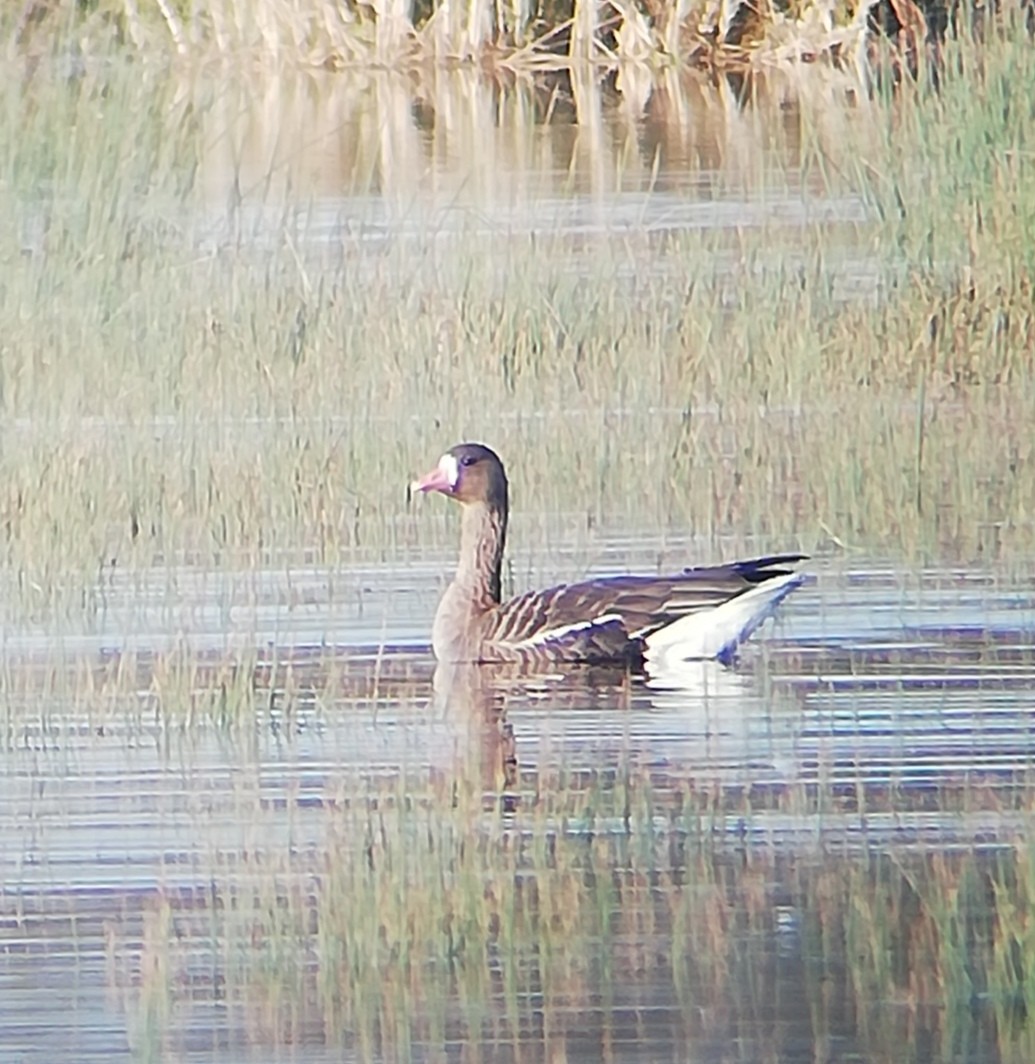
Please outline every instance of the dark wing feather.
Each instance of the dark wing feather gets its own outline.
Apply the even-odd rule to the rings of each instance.
[[[713,566],[692,567],[683,570],[683,575],[691,577],[730,574],[737,574],[748,583],[752,585],[758,584],[772,578],[788,575],[793,569],[787,568],[805,560],[808,556],[800,554],[780,554],[745,560]]]
[[[489,615],[483,640],[503,656],[538,656],[563,661],[635,660],[642,651],[642,641],[652,633],[688,614],[717,607],[759,584],[793,571],[783,567],[801,560],[803,556],[784,554],[720,565],[692,568],[670,577],[624,575],[590,580],[523,594],[501,605]]]

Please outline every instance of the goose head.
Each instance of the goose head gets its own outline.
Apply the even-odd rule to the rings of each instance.
[[[508,482],[502,461],[492,449],[480,443],[465,442],[452,447],[442,455],[434,469],[411,484],[411,490],[417,493],[439,492],[467,506],[480,505],[506,514],[508,506]]]

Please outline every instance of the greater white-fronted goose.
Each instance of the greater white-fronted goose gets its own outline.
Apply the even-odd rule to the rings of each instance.
[[[443,662],[518,662],[532,666],[556,663],[600,663],[636,666],[691,659],[729,659],[737,645],[765,620],[780,601],[804,580],[803,575],[785,567],[804,559],[804,555],[786,554],[689,569],[671,576],[627,575],[600,578],[525,593],[502,603],[500,578],[509,511],[508,483],[503,464],[494,451],[479,443],[461,443],[445,453],[432,471],[410,485],[415,492],[441,492],[462,505],[461,549],[456,574],[443,596],[434,619],[432,641],[436,657]]]

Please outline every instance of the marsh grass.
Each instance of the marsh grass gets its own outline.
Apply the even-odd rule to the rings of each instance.
[[[0,886],[6,948],[74,953],[88,973],[103,916],[108,991],[123,1010],[135,1055],[156,1060],[182,1055],[193,1039],[276,1054],[304,1044],[314,1054],[344,1046],[367,1059],[447,1058],[458,1043],[492,1054],[593,1051],[626,1060],[634,1045],[707,1052],[736,1040],[744,1058],[799,1059],[801,1040],[855,1039],[866,1059],[895,1061],[903,1043],[923,1035],[935,1060],[956,1060],[960,1044],[1021,1062],[1031,1043],[1022,1015],[1033,1006],[1028,926],[1035,897],[1028,832],[1034,792],[1022,769],[966,770],[929,786],[904,783],[880,756],[876,779],[828,779],[802,748],[802,777],[729,783],[661,755],[665,740],[606,759],[587,753],[571,762],[547,743],[506,788],[489,779],[462,720],[453,759],[437,758],[420,740],[408,757],[397,737],[379,762],[364,759],[356,740],[383,699],[398,706],[423,699],[428,682],[365,663],[365,672],[295,650],[279,660],[241,655],[240,670],[175,649],[163,658],[142,655],[17,671],[8,662],[3,693],[48,716],[12,711],[4,747],[14,786],[39,792],[18,819],[46,875],[25,890],[16,870]],[[90,863],[101,846],[110,863],[95,869],[110,886],[93,896],[62,885],[72,857]],[[68,819],[92,827],[96,815],[112,829],[75,848],[61,830]],[[146,858],[127,853],[130,824],[146,824],[156,839]],[[122,787],[111,758],[137,772]],[[333,722],[325,736],[307,736],[323,715]],[[931,842],[935,820],[953,843]],[[892,676],[903,668],[892,649],[886,661]],[[778,702],[762,713],[774,725]]]
[[[610,227],[606,204],[634,171],[648,199],[656,173],[630,148],[637,122],[606,119],[599,84],[580,87],[563,194],[600,193],[599,224],[578,232],[550,224],[559,137],[520,225],[488,226],[493,200],[477,201],[469,227],[421,212],[396,160],[423,161],[398,81],[371,79],[391,105],[390,137],[367,139],[346,160],[356,200],[373,172],[396,213],[354,216],[329,239],[319,211],[325,191],[272,153],[259,168],[221,109],[252,115],[247,98],[114,65],[59,82],[38,72],[2,95],[0,175],[0,493],[5,621],[52,635],[68,619],[88,629],[119,579],[146,592],[150,579],[314,566],[332,574],[452,547],[452,515],[405,510],[403,484],[460,436],[486,437],[508,458],[519,508],[513,532],[537,565],[551,542],[602,526],[812,549],[879,550],[899,561],[982,562],[986,572],[1028,565],[1034,545],[1031,131],[1034,62],[1025,41],[949,45],[940,93],[910,88],[860,101],[846,118],[797,98],[794,174],[750,165],[763,154],[749,111],[733,108],[717,142],[690,138],[705,159],[740,163],[712,180],[716,204],[735,203],[724,225]],[[214,735],[233,764],[231,810],[217,825],[199,808],[196,865],[169,856],[164,890],[108,927],[108,963],[139,1056],[182,1055],[183,1017],[229,1001],[227,1026],[264,1044],[350,1043],[361,1057],[447,1056],[458,1039],[508,1048],[529,1034],[560,1053],[591,1030],[617,1060],[654,1016],[670,1046],[744,1045],[790,1008],[773,973],[789,964],[819,1037],[857,1015],[870,1059],[900,1060],[902,1047],[933,1031],[946,1060],[981,1036],[1007,1059],[1031,1060],[1033,866],[1023,832],[1014,850],[941,854],[904,847],[781,850],[778,825],[895,813],[902,791],[835,790],[826,780],[776,791],[665,786],[641,764],[576,773],[555,762],[519,779],[505,798],[474,743],[436,773],[406,764],[352,778],[336,765],[319,800],[298,798],[290,745],[301,721],[320,720],[353,664],[332,662],[318,674],[247,647],[205,657],[188,645],[98,659],[47,642],[37,668],[23,668],[4,653],[0,718],[4,754],[24,767],[22,782],[71,774],[86,743],[154,744],[195,783],[196,748]],[[486,96],[471,77],[434,96],[436,112],[463,116],[472,134],[438,133],[435,160],[486,137]],[[986,792],[971,783],[932,796],[939,808],[1030,816],[1030,788]],[[790,195],[865,206],[839,223],[737,212]],[[679,145],[689,101],[713,100],[718,115],[731,101],[678,78],[665,81],[668,148]],[[513,107],[515,155],[541,159],[534,91],[501,101]],[[264,777],[256,750],[263,728],[283,736],[282,777]],[[394,697],[393,679],[368,663],[360,704]],[[28,817],[44,841],[68,810],[37,802]]]
[[[247,566],[296,555],[333,567],[361,558],[399,559],[430,537],[445,544],[453,536],[442,516],[406,513],[401,485],[456,438],[486,437],[508,458],[521,513],[544,515],[543,532],[569,529],[572,512],[593,523],[673,528],[705,537],[760,536],[786,547],[867,546],[910,557],[1011,560],[1032,550],[1035,479],[1032,475],[1032,201],[1024,119],[1007,101],[1032,85],[1027,46],[996,40],[981,51],[960,45],[940,96],[907,91],[858,115],[859,143],[832,155],[819,127],[805,123],[802,164],[829,194],[859,197],[869,215],[836,241],[824,222],[785,228],[778,222],[643,234],[510,233],[503,256],[481,231],[416,232],[384,240],[372,254],[362,232],[337,244],[308,242],[306,215],[280,199],[283,224],[262,227],[255,243],[231,219],[224,236],[197,183],[205,152],[198,110],[167,120],[168,87],[156,82],[146,94],[118,70],[61,85],[40,77],[4,99],[5,143],[20,146],[4,158],[2,441],[0,488],[8,609],[36,618],[95,609],[106,572],[158,565]],[[877,273],[860,298],[845,290],[845,262],[865,248]]]
[[[610,1046],[618,1060],[627,1041],[706,1047],[738,1034],[749,1045],[778,1018],[800,1023],[798,1004],[780,1000],[778,988],[791,982],[810,989],[811,1036],[820,1042],[854,1014],[867,1058],[894,1060],[902,1040],[925,1028],[934,1059],[951,1059],[960,1043],[998,1048],[1004,1059],[1022,1060],[1028,1036],[1009,1017],[1033,1005],[1025,929],[1033,900],[1027,845],[1001,851],[796,853],[760,841],[735,851],[698,825],[710,799],[689,789],[661,795],[637,768],[620,779],[583,780],[583,787],[544,791],[515,817],[499,817],[462,801],[451,806],[412,778],[397,789],[378,787],[364,800],[351,788],[324,806],[325,838],[313,848],[281,848],[255,823],[236,863],[215,858],[206,893],[163,898],[137,955],[132,941],[116,946],[116,964],[130,966],[125,983],[129,1011],[164,1037],[178,1025],[167,1020],[189,1006],[173,988],[193,969],[215,974],[234,1013],[262,1019],[261,1041],[286,1045],[305,1037],[353,1046],[367,1057],[435,1056],[456,1042],[500,1049],[533,1043],[556,1053],[579,1045]],[[158,999],[131,975],[163,972]],[[774,801],[801,815],[800,794]],[[636,1023],[637,1010],[648,1010],[650,1024]],[[729,807],[749,819],[762,811]]]
[[[62,0],[42,8],[32,5],[7,12],[0,25],[12,52],[94,52],[115,42],[138,56],[198,62],[217,58],[236,62],[305,64],[333,70],[374,64],[402,69],[479,65],[498,70],[560,69],[573,64],[643,63],[659,66],[687,63],[730,69],[762,64],[814,62],[821,57],[842,66],[864,67],[872,2],[851,7],[826,0],[801,0],[792,4],[716,3],[712,0],[692,0],[678,4],[638,4],[630,0],[496,3],[480,0],[462,4],[422,0],[379,0],[375,3],[277,0],[192,0],[188,3],[162,0],[150,6],[104,0],[88,5]],[[913,70],[928,27],[923,14],[912,2],[896,4],[895,44],[909,57]]]

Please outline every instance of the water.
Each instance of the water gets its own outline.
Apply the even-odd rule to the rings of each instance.
[[[547,832],[555,852],[583,855],[577,889],[590,892],[606,856],[609,904],[619,904],[609,933],[585,939],[557,924],[558,949],[589,949],[580,978],[548,987],[543,943],[526,943],[516,962],[533,966],[511,1025],[505,982],[484,984],[474,1014],[460,958],[435,996],[415,995],[404,1042],[415,1059],[487,1058],[656,1059],[735,1059],[811,1060],[818,1038],[832,1047],[828,1059],[871,1059],[883,1041],[857,1013],[848,960],[815,939],[812,880],[831,873],[877,883],[887,867],[924,869],[935,856],[1007,854],[1026,830],[1035,678],[1035,615],[1032,584],[972,571],[901,572],[893,566],[836,559],[812,564],[816,580],[787,600],[778,621],[754,639],[735,668],[697,667],[658,683],[598,672],[532,678],[494,673],[437,676],[424,638],[440,583],[437,564],[342,574],[308,568],[231,575],[165,570],[114,583],[91,629],[42,640],[30,632],[8,633],[4,716],[5,782],[0,800],[0,1043],[3,1060],[104,1059],[277,1060],[394,1057],[402,1043],[383,1031],[366,1047],[320,989],[322,961],[318,926],[302,928],[302,958],[285,959],[291,987],[260,1006],[262,979],[235,951],[269,952],[256,938],[230,946],[216,915],[232,895],[242,907],[253,891],[320,890],[333,849],[343,808],[359,824],[379,805],[412,799],[416,816],[449,819],[459,787],[476,795],[462,823],[475,841],[519,849]],[[726,908],[697,912],[696,959],[677,956],[679,906],[704,865],[706,893],[720,885]],[[1007,1059],[1001,1030],[984,1030],[978,1005],[968,1060]],[[797,988],[820,971],[838,1005],[802,1011]],[[924,1014],[934,1046],[925,1059],[960,1059],[939,1048],[947,1027],[937,1008]],[[548,866],[525,854],[522,891],[544,890]],[[631,566],[660,554],[656,543],[628,551]],[[628,791],[624,814],[604,798]],[[740,927],[708,929],[721,915]],[[486,948],[499,948],[498,934],[486,928]]]
[[[692,71],[671,71],[634,85],[631,72],[560,72],[507,84],[472,70],[439,71],[433,80],[416,80],[390,72],[267,75],[249,82],[184,78],[169,106],[174,120],[183,111],[197,127],[199,209],[189,218],[190,237],[205,254],[228,247],[293,248],[299,256],[335,248],[372,271],[383,269],[386,252],[401,245],[409,257],[407,276],[420,255],[434,256],[438,270],[451,268],[445,251],[459,238],[475,244],[482,268],[504,270],[509,239],[565,237],[573,271],[586,275],[605,246],[641,280],[645,270],[683,280],[687,262],[666,246],[666,238],[690,231],[726,235],[732,264],[741,262],[744,230],[759,229],[782,236],[787,245],[772,266],[786,268],[796,254],[806,272],[815,261],[797,240],[801,231],[825,230],[824,261],[834,287],[848,294],[870,293],[887,265],[872,258],[862,234],[876,216],[859,191],[858,158],[876,134],[872,105],[852,78],[820,73],[801,80],[774,69],[743,85],[742,79],[712,79]],[[831,94],[851,104],[831,107]]]
[[[1034,1060],[1027,928],[1035,900],[1029,853],[1035,676],[1035,584],[997,568],[905,570],[897,557],[826,556],[732,668],[696,665],[652,681],[596,670],[528,677],[497,670],[436,671],[427,639],[448,556],[415,548],[403,565],[355,550],[340,568],[297,554],[226,557],[216,570],[179,556],[145,569],[105,564],[80,610],[28,619],[5,601],[0,738],[0,1061],[599,1060],[802,1061]],[[618,78],[502,88],[470,71],[423,86],[390,74],[180,84],[169,109],[197,123],[196,203],[146,198],[143,218],[163,234],[165,206],[188,253],[235,249],[300,272],[307,292],[321,252],[339,247],[374,274],[395,268],[385,249],[427,254],[437,287],[454,266],[448,251],[474,234],[479,269],[494,270],[513,234],[567,238],[571,276],[585,279],[597,257],[615,257],[628,277],[687,279],[686,253],[668,236],[704,228],[730,237],[710,245],[709,272],[742,264],[741,230],[762,227],[787,243],[771,252],[781,270],[811,261],[798,236],[821,228],[828,298],[875,300],[890,267],[865,251],[869,209],[852,187],[870,102],[834,108],[829,90],[790,96],[780,74],[746,106],[731,85],[682,72],[643,87]],[[674,569],[718,552],[674,537],[555,523],[587,543],[546,547],[534,514],[510,570],[517,588],[623,569]],[[125,434],[116,418],[10,421],[8,446],[60,445]],[[270,421],[233,416],[212,424],[221,437],[263,449]],[[21,219],[25,255],[47,254],[43,219]],[[390,414],[367,422],[384,437],[413,430],[412,421]],[[181,420],[157,418],[146,431],[175,449]],[[569,422],[597,411],[565,409]]]

